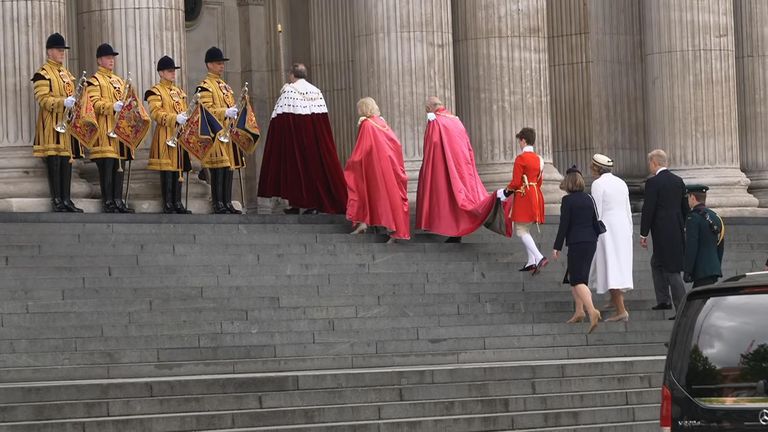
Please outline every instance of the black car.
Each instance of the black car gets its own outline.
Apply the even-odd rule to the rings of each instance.
[[[690,291],[676,320],[670,341],[663,380],[660,424],[662,432],[693,431],[768,431],[768,272],[747,274],[729,279],[720,284]]]

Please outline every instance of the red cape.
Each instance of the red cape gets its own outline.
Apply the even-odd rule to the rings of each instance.
[[[290,113],[280,113],[270,120],[259,181],[258,197],[278,197],[288,200],[291,206],[303,208],[314,208],[324,213],[344,214],[347,197],[343,173],[338,157],[327,113],[298,114]]]
[[[488,193],[479,176],[475,165],[474,154],[469,138],[461,121],[443,108],[436,112],[436,119],[428,122],[424,141],[422,166],[420,171],[417,198],[416,227],[422,229],[446,236],[464,236],[477,230],[487,218],[495,203],[495,195]]]
[[[392,232],[391,236],[400,239],[410,239],[409,206],[407,192],[407,180],[401,143],[386,122],[380,116],[364,119],[360,125],[356,145],[346,164],[344,173],[348,190],[347,211],[347,219],[356,222],[363,222],[371,226],[383,226]]]

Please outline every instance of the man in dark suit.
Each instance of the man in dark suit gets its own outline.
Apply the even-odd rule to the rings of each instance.
[[[672,309],[672,302],[677,310],[686,292],[680,272],[683,268],[685,238],[684,233],[685,220],[689,209],[683,179],[667,170],[668,160],[665,151],[656,149],[648,154],[648,167],[652,176],[646,181],[640,233],[640,245],[646,249],[649,232],[653,235],[653,253],[651,259],[652,274],[657,304],[652,310]]]
[[[722,219],[713,211],[706,207],[706,193],[709,187],[701,185],[687,185],[688,200],[691,210],[686,221],[686,240],[684,270],[684,281],[693,283],[692,288],[714,284],[722,274],[721,268],[724,251],[724,225]]]

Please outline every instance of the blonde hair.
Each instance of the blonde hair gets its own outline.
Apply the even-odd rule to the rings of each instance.
[[[656,149],[647,154],[648,162],[654,161],[660,167],[668,167],[668,158],[667,153],[660,149]]]
[[[358,115],[366,117],[376,116],[380,116],[380,111],[378,106],[373,98],[369,97],[361,98],[357,103],[357,107]]]

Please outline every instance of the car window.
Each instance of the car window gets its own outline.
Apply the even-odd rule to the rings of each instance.
[[[687,358],[687,368],[678,369],[685,372],[684,386],[691,397],[706,405],[757,405],[764,406],[768,401],[765,386],[768,379],[768,293],[717,297],[694,300],[691,307],[699,311],[690,339],[690,348]]]

